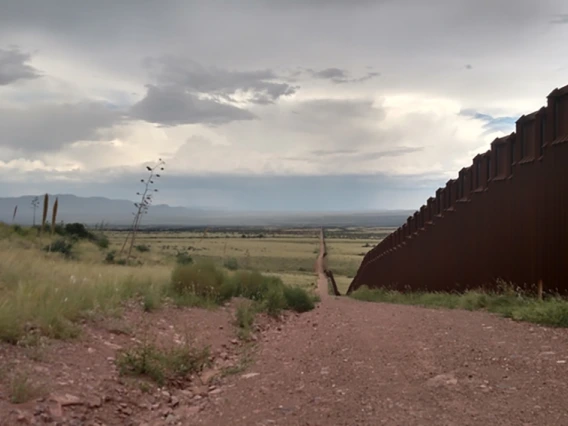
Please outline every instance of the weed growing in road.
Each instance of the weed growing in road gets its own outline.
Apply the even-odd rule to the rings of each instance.
[[[35,384],[31,381],[28,374],[24,372],[18,371],[14,373],[11,379],[9,389],[9,397],[11,402],[15,404],[21,404],[29,401],[42,395],[44,391],[42,387]]]
[[[167,349],[161,348],[152,343],[145,342],[132,348],[120,351],[116,361],[120,374],[124,375],[145,376],[156,382],[159,385],[163,385],[172,380],[185,378],[190,374],[201,372],[208,365],[209,359],[209,348],[196,348],[187,344]]]
[[[229,367],[226,367],[221,370],[221,377],[225,377],[231,375],[238,374],[244,371],[252,364],[253,360],[253,350],[255,346],[254,344],[249,342],[244,345],[242,349],[238,363]]]
[[[423,292],[403,293],[381,289],[370,289],[366,286],[362,286],[351,294],[352,298],[363,301],[391,303],[429,307],[439,307],[451,309],[484,310],[519,321],[525,321],[549,326],[562,327],[568,327],[568,300],[558,297],[548,297],[542,301],[511,291],[505,291],[504,293],[473,291],[469,291],[462,294],[453,294],[441,292]]]
[[[252,326],[254,322],[255,317],[257,310],[253,303],[247,302],[249,303],[243,302],[238,305],[235,315],[235,325],[238,329],[238,337],[243,340],[247,340],[250,335]]]

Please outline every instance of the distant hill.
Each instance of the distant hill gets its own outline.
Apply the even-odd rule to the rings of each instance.
[[[158,204],[150,207],[148,215],[143,219],[143,226],[170,226],[174,227],[193,226],[349,226],[398,227],[414,212],[404,210],[368,212],[300,212],[296,213],[258,212],[230,212],[171,206],[163,204]],[[102,197],[82,197],[66,194],[50,194],[50,204],[49,217],[51,213],[51,207],[56,196],[59,198],[58,221],[68,222],[80,222],[92,226],[103,221],[110,226],[128,226],[133,220],[132,213],[135,209],[133,201],[109,199]],[[33,224],[33,211],[31,203],[35,196],[22,196],[20,197],[0,198],[0,221],[11,223],[14,207],[19,206],[15,222],[24,225]],[[40,205],[36,213],[36,221],[41,221],[43,199],[40,195]]]

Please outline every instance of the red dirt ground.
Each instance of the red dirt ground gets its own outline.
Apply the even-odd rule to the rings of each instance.
[[[117,348],[132,345],[147,332],[163,341],[181,339],[187,330],[193,331],[198,342],[212,344],[216,367],[213,373],[223,366],[238,365],[243,343],[236,340],[232,319],[234,304],[215,311],[168,308],[148,314],[132,308],[124,319],[84,325],[84,333],[78,342],[50,342],[38,358],[23,348],[0,344],[0,363],[10,370],[27,368],[35,381],[47,383],[48,390],[43,398],[19,405],[8,403],[6,386],[0,388],[0,424],[115,425],[392,425],[402,426],[423,425],[449,426],[484,425],[568,425],[568,331],[518,323],[481,312],[452,311],[360,302],[346,298],[325,297],[315,310],[301,315],[287,315],[280,323],[261,318],[252,363],[244,371],[221,378],[214,378],[206,386],[197,378],[182,388],[142,390],[137,382],[120,378],[113,363]],[[323,295],[328,293],[325,278],[321,273],[318,283]],[[320,272],[323,264],[321,255],[317,264]],[[119,329],[127,329],[128,334],[116,334]]]

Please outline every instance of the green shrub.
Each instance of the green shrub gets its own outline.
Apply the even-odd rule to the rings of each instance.
[[[73,244],[71,241],[61,238],[56,240],[49,245],[45,246],[43,250],[45,251],[59,253],[63,254],[66,257],[71,257],[72,255]]]
[[[171,287],[174,293],[178,295],[182,295],[186,293],[192,293],[200,297],[216,301],[222,301],[221,294],[221,289],[226,279],[226,274],[213,263],[204,261],[195,264],[185,265],[179,265],[174,268],[171,280]]]
[[[300,313],[309,311],[315,308],[315,304],[313,299],[306,290],[300,287],[294,286],[295,287],[288,286],[284,286],[283,291],[287,306],[290,309]]]
[[[23,372],[17,371],[13,376],[10,382],[9,393],[10,401],[15,404],[22,404],[43,395],[45,393],[45,389],[41,386],[34,384],[27,372]]]
[[[279,277],[271,276],[266,276],[257,271],[238,271],[233,275],[231,279],[234,284],[235,290],[234,296],[239,296],[258,301],[263,299],[270,288],[278,286],[283,286],[283,282]]]
[[[13,232],[20,236],[26,237],[30,234],[31,228],[25,228],[21,226],[16,224],[17,225],[13,225],[12,228]]]
[[[138,244],[140,245],[136,245],[135,247],[137,251],[142,253],[143,252],[149,252],[150,250],[150,246],[148,245],[142,244]]]
[[[249,331],[254,321],[255,313],[254,309],[250,302],[248,303],[240,303],[237,308],[235,315],[235,325],[240,328]]]
[[[100,234],[96,236],[95,241],[94,241],[97,246],[102,249],[106,249],[109,247],[110,243],[109,239],[106,235],[102,234]]]
[[[261,309],[261,307],[258,303],[251,301],[242,301],[237,307],[235,314],[235,319],[234,324],[238,329],[238,337],[244,340],[248,340],[251,334],[256,315]]]
[[[304,289],[300,287],[286,287],[279,277],[264,275],[257,271],[237,271],[229,277],[222,269],[216,267],[214,263],[203,261],[195,264],[185,265],[177,265],[172,273],[171,286],[172,296],[178,305],[205,305],[213,303],[218,304],[231,299],[233,297],[242,297],[255,302],[259,302],[259,306],[271,315],[276,316],[284,309],[292,309],[298,312],[304,312],[315,308],[315,299]]]
[[[69,236],[73,236],[79,239],[85,239],[94,240],[95,236],[90,232],[86,228],[84,224],[78,223],[71,223],[65,225],[65,234]]]
[[[111,264],[115,262],[116,251],[115,250],[111,250],[113,251],[109,251],[106,255],[105,260],[106,263],[110,263]]]
[[[176,263],[179,265],[188,265],[193,263],[193,259],[192,258],[188,253],[184,252],[178,252],[176,256]]]
[[[274,286],[269,289],[265,295],[264,306],[265,311],[271,316],[276,317],[280,315],[281,311],[287,308],[287,300],[284,293],[284,286]]]
[[[143,294],[142,304],[144,312],[151,312],[157,310],[161,306],[162,302],[162,295],[161,289],[155,286],[149,286]]]
[[[228,269],[228,270],[235,271],[239,269],[239,264],[236,258],[228,258],[224,263],[224,267]]]

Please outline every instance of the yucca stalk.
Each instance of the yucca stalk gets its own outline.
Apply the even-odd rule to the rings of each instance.
[[[36,195],[32,201],[31,203],[33,210],[33,226],[35,229],[36,223],[36,211],[39,205],[39,199]]]
[[[160,158],[158,162],[154,167],[146,166],[149,175],[147,179],[141,179],[141,182],[145,184],[144,189],[142,193],[138,192],[137,195],[141,196],[141,201],[134,204],[137,209],[135,213],[133,213],[134,217],[132,226],[127,235],[119,254],[122,254],[130,237],[130,243],[127,254],[126,261],[130,260],[132,251],[141,220],[144,214],[147,214],[152,201],[152,192],[158,192],[158,189],[150,188],[154,183],[154,178],[160,178],[160,173],[159,172],[164,170],[165,162]]]
[[[18,206],[17,204],[14,209],[12,221],[12,223],[14,223],[17,212]]]
[[[58,197],[56,197],[53,207],[52,212],[51,230],[50,231],[51,237],[53,237],[56,225],[57,214],[58,206]],[[52,238],[49,243],[48,253],[49,252],[51,252]],[[44,208],[44,216],[45,218],[47,212],[46,212]],[[47,193],[46,196],[47,198]]]
[[[52,217],[51,230],[51,234],[53,237],[54,231],[55,233],[57,215],[58,207],[58,198],[56,197],[53,207]]]
[[[49,201],[49,197],[47,193],[46,193],[44,197],[43,211],[42,218],[42,222],[40,230],[40,234],[42,234],[44,230],[48,212]]]

